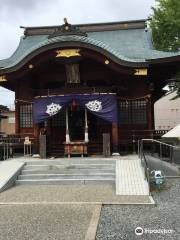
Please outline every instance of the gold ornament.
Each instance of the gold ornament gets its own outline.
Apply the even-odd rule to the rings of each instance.
[[[66,57],[67,58],[77,56],[81,56],[80,51],[80,49],[65,49],[63,50],[57,50],[56,53],[57,53],[56,57]]]
[[[1,75],[0,78],[0,82],[4,82],[7,81],[6,76],[5,75]]]
[[[32,69],[34,66],[31,64],[29,64],[28,67],[30,69]]]

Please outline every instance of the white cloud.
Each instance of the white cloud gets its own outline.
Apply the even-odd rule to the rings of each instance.
[[[10,56],[16,49],[20,39],[20,37],[23,33],[19,26],[23,25],[26,26],[53,25],[61,25],[63,22],[63,18],[67,17],[69,22],[73,24],[82,23],[100,22],[119,21],[137,19],[142,19],[147,18],[150,14],[152,5],[155,5],[155,0],[110,0],[92,0],[88,1],[80,0],[68,0],[64,1],[60,0],[27,0],[29,1],[21,0],[0,0],[0,27],[1,31],[0,46],[0,59],[6,58]],[[5,96],[4,92],[0,92],[0,104],[11,104],[13,99],[12,94],[9,94],[9,100],[3,96]]]
[[[14,92],[8,90],[4,88],[0,87],[0,105],[2,105],[9,106],[14,104],[14,100],[15,96]]]

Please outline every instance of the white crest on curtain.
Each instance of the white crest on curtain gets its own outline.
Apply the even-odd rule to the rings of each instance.
[[[47,105],[47,108],[46,113],[50,115],[51,116],[52,116],[59,112],[59,110],[63,107],[61,105],[54,103],[50,103],[52,104]]]
[[[101,102],[97,100],[93,100],[95,101],[90,101],[86,104],[85,104],[88,109],[92,111],[99,112],[101,109],[102,111],[102,102]]]

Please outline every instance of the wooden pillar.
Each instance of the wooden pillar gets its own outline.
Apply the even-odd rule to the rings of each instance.
[[[33,133],[35,139],[34,140],[33,150],[33,154],[39,154],[40,152],[39,146],[40,148],[39,141],[40,129],[38,124],[34,124],[33,127],[34,131],[34,135]]]
[[[114,156],[118,156],[120,155],[118,149],[118,124],[116,123],[112,123],[112,155]]]
[[[148,98],[147,103],[147,125],[149,126],[147,126],[149,130],[152,130],[154,127],[154,104],[152,102],[152,98]]]
[[[15,130],[16,134],[19,134],[20,132],[20,110],[19,112],[20,108],[18,101],[15,101]]]
[[[110,146],[110,134],[108,133],[103,133],[103,156],[105,157],[109,157],[111,155]]]

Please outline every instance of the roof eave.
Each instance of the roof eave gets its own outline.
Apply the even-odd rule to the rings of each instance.
[[[15,65],[10,67],[0,68],[0,74],[4,74],[13,72],[18,70],[21,68],[36,56],[46,51],[55,49],[60,47],[64,48],[65,47],[71,47],[73,46],[85,48],[99,52],[100,54],[104,54],[105,56],[109,58],[116,63],[123,66],[130,67],[137,67],[135,68],[142,67],[148,67],[149,65],[150,64],[146,61],[141,61],[139,62],[124,60],[117,57],[110,52],[108,52],[108,51],[93,45],[80,42],[64,42],[59,45],[59,43],[55,43],[43,46],[35,50],[26,56],[22,59],[16,64]]]
[[[179,62],[180,64],[180,55],[176,55],[178,56],[172,56],[161,58],[151,59],[147,59],[147,62],[150,64],[166,63],[177,62]]]

